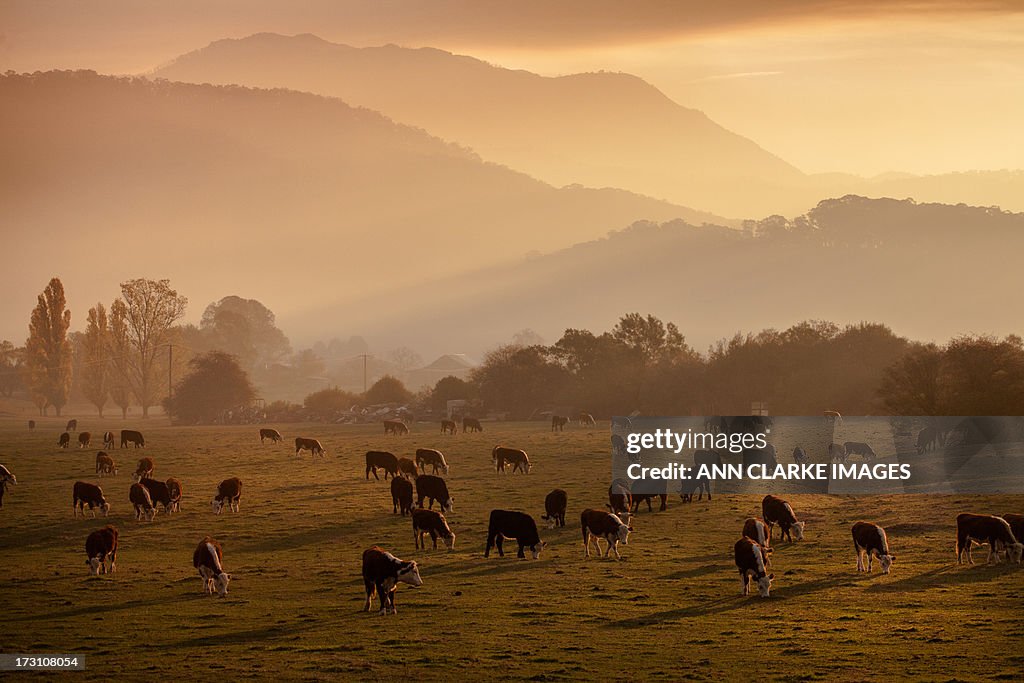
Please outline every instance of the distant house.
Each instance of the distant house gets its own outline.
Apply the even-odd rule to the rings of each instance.
[[[470,372],[476,366],[463,354],[445,354],[423,367],[408,371],[407,376],[407,388],[413,391],[419,390],[425,387],[432,387],[441,379],[448,376],[453,376],[460,379],[467,379]]]

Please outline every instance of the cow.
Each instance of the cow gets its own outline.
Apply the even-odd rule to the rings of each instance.
[[[833,442],[829,444],[827,452],[829,460],[846,463],[848,455],[844,446],[837,443]]]
[[[444,516],[440,513],[426,509],[417,509],[412,512],[412,523],[414,535],[415,548],[426,550],[424,534],[429,534],[432,539],[433,549],[437,550],[437,541],[439,536],[449,551],[454,550],[455,537]]]
[[[215,591],[221,597],[227,596],[228,586],[232,576],[223,570],[223,553],[221,545],[211,537],[206,536],[197,546],[193,554],[193,566],[197,569],[203,583],[205,594],[212,595]]]
[[[298,456],[302,450],[309,450],[314,457],[318,455],[322,457],[326,456],[326,452],[318,440],[309,438],[297,437],[295,440],[295,455]]]
[[[468,417],[464,417],[462,421],[462,428],[464,433],[473,432],[483,432],[483,428],[481,422],[476,418]]]
[[[147,521],[152,521],[156,513],[156,509],[153,504],[149,490],[141,483],[133,483],[130,488],[129,499],[134,508],[136,520],[141,520],[144,516]]]
[[[939,432],[937,428],[930,426],[926,426],[919,431],[916,444],[918,454],[922,454],[937,447],[939,442]]]
[[[771,585],[774,575],[766,573],[767,555],[772,551],[764,548],[754,540],[744,536],[736,542],[734,546],[735,563],[741,576],[741,595],[749,595],[749,586],[751,577],[756,581],[759,595],[763,598],[769,597]]]
[[[60,435],[58,443],[58,447],[64,449],[68,449],[70,442],[70,434],[65,431]]]
[[[742,457],[744,472],[749,467],[753,465],[762,465],[770,471],[778,466],[777,451],[774,445],[768,442],[764,448],[752,448],[744,449]]]
[[[441,421],[441,434],[450,433],[453,435],[458,433],[458,424],[453,420],[445,419]]]
[[[401,477],[393,477],[391,481],[391,491],[393,502],[393,512],[398,513],[400,508],[402,516],[404,516],[413,510],[413,485],[408,479]]]
[[[518,544],[517,558],[525,559],[525,548],[529,546],[533,559],[539,559],[540,554],[546,543],[540,540],[535,520],[529,515],[521,512],[495,509],[490,512],[487,542],[485,550],[485,557],[489,557],[490,550],[496,547],[500,557],[504,557],[503,548],[503,539],[516,540]]]
[[[792,457],[794,462],[801,465],[808,463],[809,459],[804,449],[800,446],[796,446],[793,451]]]
[[[551,431],[563,431],[565,425],[569,422],[569,418],[564,416],[552,415],[551,424]]]
[[[143,457],[138,462],[136,471],[132,476],[132,482],[138,482],[144,478],[151,478],[153,474],[155,467],[153,459],[149,457]]]
[[[447,475],[449,472],[449,466],[444,456],[439,450],[420,448],[415,451],[415,463],[422,468],[424,474],[428,464],[432,466],[432,474],[436,474],[439,468]]]
[[[851,455],[861,455],[866,463],[874,460],[878,457],[869,444],[862,442],[858,442],[846,441],[843,445],[847,458]]]
[[[595,418],[590,414],[586,412],[580,412],[578,418],[579,424],[582,426],[592,426],[596,425]]]
[[[17,480],[14,474],[9,471],[6,466],[0,465],[0,510],[3,506],[3,497],[7,487],[10,484],[17,484]]]
[[[765,549],[770,548],[771,542],[772,528],[759,518],[751,517],[745,520],[742,531],[742,535],[755,541]],[[766,558],[769,565],[770,559]]]
[[[363,552],[362,563],[362,572],[366,594],[366,599],[363,610],[369,613],[374,593],[379,597],[381,607],[378,615],[397,614],[395,603],[395,594],[399,581],[416,587],[421,586],[422,582],[417,563],[413,561],[403,561],[376,546]]]
[[[561,489],[556,489],[547,494],[545,501],[545,514],[541,517],[548,522],[548,528],[561,527],[565,527],[565,514],[567,507],[567,493]]]
[[[86,540],[85,547],[87,558],[86,563],[89,567],[90,574],[94,576],[108,573],[106,561],[109,556],[109,572],[114,573],[116,569],[116,557],[118,545],[118,529],[111,524],[90,533]]]
[[[171,511],[176,512],[180,512],[180,503],[183,492],[183,487],[180,481],[173,477],[167,479],[165,483],[171,499]]]
[[[399,474],[408,478],[415,479],[419,474],[418,466],[412,459],[406,458],[398,458],[398,468]]]
[[[625,480],[617,479],[610,484],[608,492],[609,503],[606,505],[613,514],[624,514],[628,517],[631,513],[632,509],[632,496],[629,485]]]
[[[65,431],[70,432],[77,431],[77,425],[78,427],[77,419],[72,419],[67,422],[66,426]]]
[[[145,447],[145,440],[141,432],[134,430],[121,430],[120,437],[120,448],[127,448],[129,443],[133,445],[136,448]]]
[[[97,475],[102,476],[106,474],[115,475],[117,474],[117,469],[116,464],[112,458],[104,451],[99,451],[96,456],[95,466]]]
[[[780,538],[785,537],[788,542],[792,542],[794,535],[796,541],[802,540],[804,535],[805,522],[798,521],[791,505],[786,501],[773,495],[766,495],[762,502],[762,517],[765,523],[771,527],[778,523],[780,527]]]
[[[265,439],[269,439],[274,443],[282,441],[282,437],[278,430],[270,428],[260,428],[259,433],[261,444],[265,443]]]
[[[422,508],[424,499],[429,499],[429,507],[431,510],[436,499],[441,505],[442,512],[450,512],[453,510],[453,498],[450,494],[444,479],[434,475],[426,475],[424,474],[416,479],[415,484],[417,499],[417,507]]]
[[[1002,515],[1002,518],[1008,522],[1015,539],[1024,542],[1024,515],[1013,513]],[[1020,560],[1024,563],[1024,557]]]
[[[95,518],[96,513],[94,508],[98,507],[105,518],[108,514],[110,509],[110,505],[106,500],[100,487],[93,484],[81,481],[76,481],[73,487],[73,511],[76,518],[80,508],[84,518],[85,514],[85,506],[87,503]]]
[[[31,431],[35,430],[36,424],[35,420],[29,420],[28,423],[28,429]]]
[[[694,451],[694,473],[699,475],[701,467],[705,466],[708,472],[708,479],[706,489],[709,499],[712,500],[712,490],[711,486],[710,475],[715,467],[721,468],[724,464],[722,456],[716,450],[709,450],[699,449]],[[692,500],[692,494],[697,488],[690,489],[690,495]],[[683,493],[681,489],[680,493]]]
[[[826,410],[822,412],[826,423],[833,426],[837,424],[842,426],[842,418],[841,414],[837,411],[830,410]]]
[[[112,431],[105,431],[103,435],[103,449],[114,449],[115,445],[115,439],[114,435]]]
[[[163,506],[165,513],[169,514],[174,508],[174,501],[168,486],[166,482],[143,477],[140,482],[147,490],[154,505],[159,504]]]
[[[217,494],[211,502],[212,510],[216,515],[221,513],[226,502],[233,513],[238,512],[242,486],[242,482],[238,477],[233,477],[222,481],[219,485]]]
[[[79,447],[80,449],[88,447],[91,445],[91,433],[86,431],[79,433],[78,438]]]
[[[383,423],[385,434],[391,433],[397,435],[404,435],[409,433],[409,429],[405,423],[399,420],[384,420]]]
[[[586,508],[581,514],[581,528],[583,541],[585,548],[585,557],[590,558],[590,542],[593,538],[599,556],[600,554],[600,539],[605,539],[607,546],[603,557],[608,557],[609,553],[614,551],[617,559],[622,559],[617,547],[620,542],[628,546],[628,535],[634,529],[616,515],[608,512]]]
[[[660,498],[660,504],[659,511],[665,511],[667,508],[667,493],[668,481],[663,479],[644,482],[644,488],[658,489],[657,491],[645,492],[641,492],[631,491],[632,501],[632,513],[638,513],[641,502],[646,502],[648,507],[648,511],[652,513],[652,501],[656,498]]]
[[[384,478],[386,481],[389,475],[393,477],[398,476],[399,471],[398,458],[393,454],[389,452],[379,451],[368,451],[365,456],[366,466],[366,479],[368,480],[371,470],[376,481],[380,479],[377,473],[378,469],[384,469]]]
[[[512,465],[511,473],[513,474],[518,470],[526,474],[530,473],[531,465],[528,456],[524,450],[508,448],[499,445],[492,448],[492,462],[495,464],[497,472],[504,473],[506,464]]]
[[[705,491],[711,501],[711,481],[709,477],[705,475],[696,477],[691,479],[680,479],[680,485],[679,492],[681,500],[686,503],[692,502],[694,494],[698,494],[698,501],[702,501]]]
[[[857,571],[871,572],[873,557],[878,556],[883,575],[889,574],[891,566],[896,561],[896,556],[890,553],[886,533],[882,527],[870,522],[857,522],[852,527],[852,534],[857,561]],[[867,562],[863,561],[865,554]]]
[[[1000,553],[1006,551],[1011,562],[1020,563],[1024,547],[1014,535],[1008,522],[1003,518],[990,515],[982,515],[962,513],[957,516],[957,563],[961,564],[965,553],[969,563],[974,564],[971,552],[973,544],[989,543],[989,553],[986,562],[1000,561]]]

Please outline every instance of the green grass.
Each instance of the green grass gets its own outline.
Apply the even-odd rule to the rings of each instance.
[[[159,423],[130,422],[147,436],[146,450],[113,450],[121,474],[97,481],[93,473],[95,449],[58,451],[55,444],[62,426],[51,420],[29,434],[22,420],[0,421],[0,460],[19,477],[0,511],[0,601],[5,607],[0,627],[3,652],[85,654],[92,673],[137,679],[246,678],[462,679],[471,676],[538,680],[679,679],[880,680],[901,677],[932,680],[1021,678],[1024,568],[955,565],[954,518],[962,510],[999,513],[1024,509],[1021,496],[789,496],[807,527],[807,541],[776,546],[772,598],[741,597],[731,551],[745,517],[759,513],[760,496],[717,496],[714,501],[684,505],[673,495],[666,513],[640,513],[622,561],[584,558],[577,517],[583,507],[603,507],[610,475],[607,425],[550,434],[544,424],[485,424],[486,433],[441,437],[435,424],[415,424],[409,437],[383,437],[381,426],[283,425],[286,444],[260,446],[256,427],[171,428]],[[414,551],[410,520],[392,514],[388,483],[363,480],[363,452],[374,447],[409,456],[417,446],[442,449],[453,468],[448,479],[456,504],[448,519],[457,536],[455,551]],[[545,493],[557,486],[569,491],[568,527],[541,533],[549,545],[539,561],[483,557],[488,512],[497,507],[526,510],[540,521]],[[373,543],[421,564],[423,587],[398,589],[396,616],[362,613],[361,553]],[[141,453],[155,458],[157,478],[178,477],[186,486],[182,513],[136,523],[128,502],[129,474]],[[861,518],[885,525],[898,560],[890,576],[857,574],[849,527]],[[232,582],[226,599],[205,596],[191,561],[192,549],[206,533],[221,541]],[[85,564],[84,539],[107,520],[121,529],[118,573],[90,578]],[[99,482],[114,506],[109,520],[71,517],[71,489],[75,479]],[[526,449],[534,463],[531,475],[497,476],[491,467],[490,450],[497,443]],[[219,481],[231,475],[244,480],[240,514],[212,515],[209,502]],[[329,451],[325,461],[295,458],[286,442],[297,435],[319,438]],[[93,434],[122,427],[120,420],[79,420]]]

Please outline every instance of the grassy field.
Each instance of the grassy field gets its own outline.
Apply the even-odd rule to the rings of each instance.
[[[49,420],[31,434],[22,420],[0,421],[0,461],[19,477],[0,510],[2,640],[4,653],[83,653],[93,674],[141,679],[187,679],[194,677],[299,679],[325,678],[436,680],[478,676],[533,680],[748,679],[797,680],[976,679],[1021,680],[1024,667],[1024,568],[955,565],[955,515],[962,511],[1001,513],[1024,510],[1020,496],[790,496],[807,528],[805,542],[777,545],[772,598],[741,597],[731,551],[745,517],[759,513],[760,495],[716,496],[714,501],[685,505],[672,495],[667,512],[639,513],[622,561],[584,558],[577,516],[584,507],[604,507],[609,476],[608,424],[551,434],[545,424],[485,424],[486,433],[441,437],[435,424],[414,424],[410,436],[384,437],[380,426],[285,425],[286,444],[260,445],[256,427],[172,428],[156,421],[127,424],[145,431],[146,450],[114,450],[121,474],[98,481],[93,474],[96,449],[58,451],[59,424]],[[457,537],[455,551],[414,551],[410,520],[392,513],[389,485],[363,478],[363,453],[372,447],[410,456],[416,447],[439,447],[453,466],[448,481],[456,503],[448,519]],[[540,521],[545,493],[557,486],[570,494],[566,529],[541,531],[548,546],[538,561],[483,556],[488,512],[497,507],[524,510]],[[374,543],[421,564],[422,588],[400,587],[395,617],[360,613],[364,599],[360,573],[361,553]],[[128,501],[129,475],[141,453],[156,459],[156,478],[178,477],[186,487],[181,513],[136,523]],[[891,575],[857,575],[848,528],[861,518],[884,525],[897,560]],[[232,582],[226,599],[205,596],[190,554],[206,533],[221,541]],[[121,529],[118,571],[113,576],[89,577],[83,540],[107,520]],[[71,517],[71,489],[76,479],[99,482],[114,507],[109,520]],[[497,476],[489,452],[496,443],[526,449],[534,463],[531,475]],[[218,482],[231,475],[245,482],[240,514],[212,515],[209,503]],[[326,460],[295,459],[287,442],[298,435],[319,438],[329,452]],[[97,433],[126,426],[117,420],[81,419],[79,427]]]

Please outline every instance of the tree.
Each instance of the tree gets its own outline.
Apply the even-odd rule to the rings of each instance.
[[[163,405],[174,421],[189,424],[213,423],[223,416],[225,412],[248,404],[255,396],[255,391],[247,375],[234,356],[220,351],[213,351],[194,357],[189,363],[190,372],[175,386],[174,395],[163,400]]]
[[[188,299],[171,288],[168,280],[155,281],[135,278],[121,284],[122,297],[113,302],[110,313],[110,349],[113,362],[125,384],[129,387],[142,408],[143,418],[148,417],[149,407],[157,403],[160,385],[158,374],[168,344],[172,337],[172,327],[184,314]]]
[[[388,358],[396,367],[400,373],[419,367],[423,365],[423,360],[421,356],[412,349],[406,346],[402,346],[394,349],[388,354]]]
[[[387,403],[408,403],[412,398],[412,393],[405,388],[401,381],[394,377],[389,375],[385,375],[375,382],[366,392],[364,396],[365,402],[369,405],[373,405]]]
[[[205,308],[199,327],[211,335],[215,347],[236,355],[245,368],[263,367],[279,361],[292,352],[289,340],[277,326],[274,313],[256,299],[246,299],[236,296],[227,296]]]
[[[37,305],[31,315],[28,339],[26,343],[26,360],[30,389],[37,405],[45,398],[41,412],[45,415],[45,405],[53,405],[58,416],[66,403],[71,385],[73,353],[67,334],[72,314],[67,310],[64,289],[59,278],[53,278],[38,298]]]
[[[439,413],[446,411],[448,400],[470,400],[476,398],[476,387],[471,383],[457,377],[449,375],[439,380],[430,391],[426,399],[426,403],[432,411]]]
[[[358,403],[358,396],[335,388],[329,388],[312,393],[305,398],[303,404],[307,411],[320,420],[329,419],[342,412],[349,410]]]
[[[23,369],[23,361],[24,349],[16,348],[12,342],[5,340],[0,343],[0,395],[9,398],[22,387],[21,377]]]
[[[100,302],[94,307],[89,309],[87,317],[87,326],[82,342],[81,382],[83,395],[97,408],[100,417],[103,417],[103,410],[110,394],[109,379],[110,369],[108,355],[108,325],[106,309]]]

